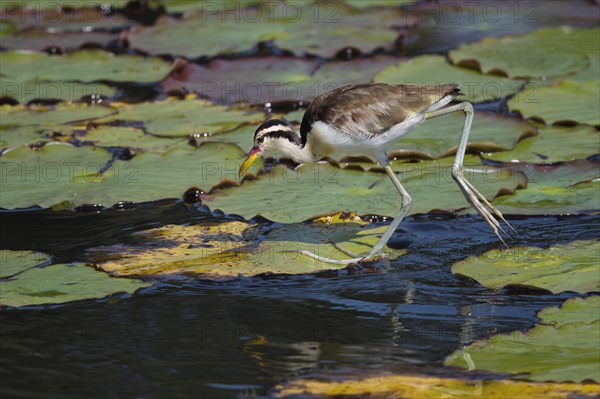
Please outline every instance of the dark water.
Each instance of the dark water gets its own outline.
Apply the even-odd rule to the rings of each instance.
[[[558,305],[569,296],[511,289],[494,292],[449,272],[453,262],[498,246],[494,237],[478,216],[457,217],[422,215],[407,219],[393,237],[391,245],[408,246],[411,254],[378,269],[360,269],[315,276],[248,278],[220,284],[197,280],[163,283],[127,296],[57,306],[2,310],[0,392],[1,398],[223,398],[267,395],[279,381],[330,369],[385,367],[389,371],[415,370],[426,373],[442,365],[445,356],[461,345],[498,333],[533,327],[536,312],[546,306]],[[202,223],[208,216],[177,203],[126,212],[109,211],[98,214],[53,213],[49,212],[0,213],[3,248],[35,249],[54,254],[56,261],[81,260],[86,247],[117,242],[135,230],[171,223]],[[540,217],[510,220],[522,235],[512,245],[547,245],[596,237],[599,216],[571,216],[567,217]]]

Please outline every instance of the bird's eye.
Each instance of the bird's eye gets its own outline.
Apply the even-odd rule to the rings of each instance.
[[[264,138],[262,137],[259,138],[255,141],[259,144],[262,144],[264,142]]]

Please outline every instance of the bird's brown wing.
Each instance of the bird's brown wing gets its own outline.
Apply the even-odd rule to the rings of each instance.
[[[344,86],[321,95],[311,102],[304,115],[301,126],[301,138],[303,145],[307,140],[307,136],[314,122],[321,121],[348,135],[359,136],[369,136],[381,134],[391,127],[402,122],[408,117],[422,112],[448,95],[460,95],[459,84],[429,85],[408,84],[404,85],[374,84],[358,84]]]

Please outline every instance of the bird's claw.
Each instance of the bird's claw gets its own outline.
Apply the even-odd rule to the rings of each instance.
[[[500,231],[510,239],[512,238],[502,227],[499,221],[503,221],[513,232],[518,234],[514,228],[508,223],[500,211],[495,208],[472,184],[461,175],[454,177],[467,200],[483,218],[501,242],[508,248],[508,246],[500,234]]]

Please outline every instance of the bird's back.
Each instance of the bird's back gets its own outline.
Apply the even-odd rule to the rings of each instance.
[[[406,84],[399,85],[379,84],[358,84],[344,86],[321,95],[311,102],[304,115],[301,126],[301,139],[303,144],[307,142],[307,137],[313,123],[321,121],[344,134],[359,137],[379,135],[413,115],[423,112],[449,96],[461,95],[458,84],[430,85]]]

